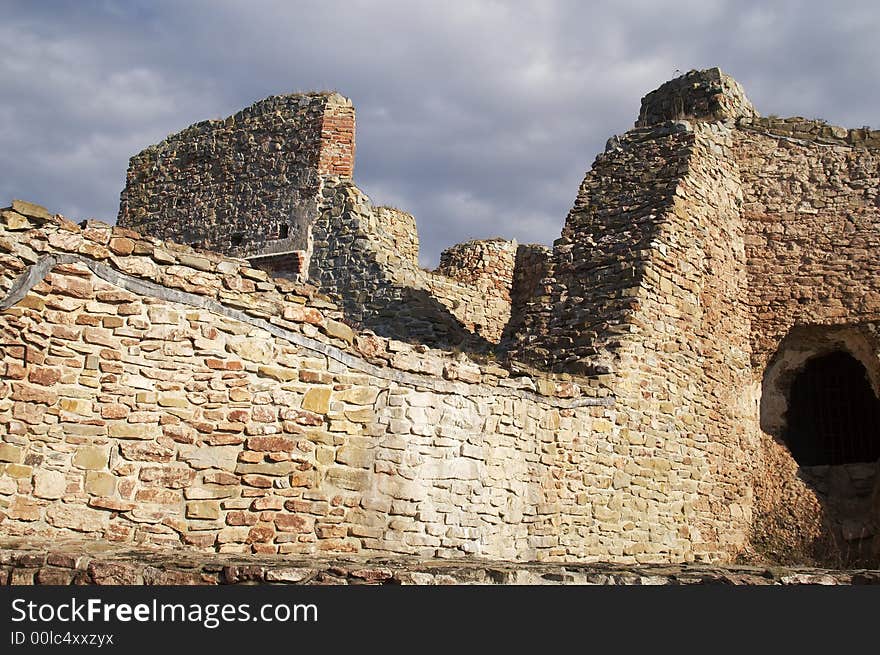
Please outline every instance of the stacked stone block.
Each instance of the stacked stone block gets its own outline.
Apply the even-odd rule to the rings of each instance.
[[[390,239],[389,248],[406,260],[418,266],[420,246],[415,217],[408,213],[393,207],[382,206],[384,207],[375,207],[373,213],[377,222],[377,232],[387,235]]]
[[[455,251],[471,253],[465,266],[453,266],[433,272],[419,268],[408,230],[394,229],[408,223],[394,217],[387,208],[375,209],[366,195],[350,182],[330,179],[324,186],[321,214],[312,227],[314,247],[308,278],[339,301],[349,321],[382,335],[411,342],[466,350],[489,351],[499,340],[510,318],[510,289],[512,285],[515,245],[511,242],[475,242]],[[465,272],[470,263],[475,270]]]
[[[144,150],[131,159],[121,200],[118,224],[150,235],[233,255],[252,255],[291,250],[309,251],[309,226],[317,214],[322,176],[332,175],[350,179],[353,169],[354,147],[354,111],[350,101],[333,92],[271,96],[227,118],[200,122]]]

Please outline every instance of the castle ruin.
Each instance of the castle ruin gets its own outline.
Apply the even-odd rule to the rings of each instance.
[[[116,227],[90,220],[77,225],[22,200],[3,211],[0,228],[0,535],[37,542],[70,538],[146,548],[229,554],[640,563],[767,561],[876,565],[880,556],[880,400],[880,263],[880,131],[838,128],[813,119],[760,117],[735,79],[714,69],[689,72],[645,96],[634,129],[611,139],[589,170],[553,249],[498,239],[463,243],[444,251],[437,271],[420,269],[415,219],[399,209],[375,206],[353,183],[355,117],[351,102],[334,92],[270,97],[226,119],[199,123],[132,157]]]

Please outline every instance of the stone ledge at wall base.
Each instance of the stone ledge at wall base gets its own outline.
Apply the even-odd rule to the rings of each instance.
[[[641,586],[718,585],[730,586],[880,585],[880,569],[835,569],[749,565],[712,566],[695,564],[626,566],[608,563],[563,563],[491,562],[474,559],[450,560],[323,558],[296,559],[253,555],[246,557],[199,554],[195,555],[77,542],[45,544],[5,540],[0,546],[0,585],[227,585],[231,584],[314,585],[564,585]]]

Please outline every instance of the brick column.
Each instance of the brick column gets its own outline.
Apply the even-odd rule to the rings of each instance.
[[[354,109],[350,101],[335,93],[328,98],[324,113],[321,129],[321,143],[318,170],[319,175],[331,175],[351,179],[353,174],[355,143],[355,116]]]

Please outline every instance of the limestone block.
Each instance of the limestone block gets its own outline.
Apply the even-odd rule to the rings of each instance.
[[[45,207],[26,201],[17,199],[12,201],[12,210],[22,215],[37,219],[43,221],[48,221],[52,219],[52,216]]]
[[[63,473],[59,471],[40,469],[35,472],[34,477],[34,495],[39,498],[52,499],[57,499],[64,496],[66,489],[66,479]]]
[[[7,230],[15,231],[18,230],[27,230],[32,228],[33,226],[29,220],[24,215],[12,210],[4,210],[0,213],[0,217]]]
[[[73,465],[78,468],[89,470],[100,470],[106,468],[108,464],[109,454],[109,448],[101,446],[79,446],[76,451],[73,458]]]
[[[109,513],[76,505],[56,503],[50,506],[46,511],[46,519],[49,524],[59,528],[66,528],[80,532],[93,532],[106,529],[109,518]]]
[[[0,443],[0,462],[21,463],[24,454],[22,448],[6,443]]]
[[[326,414],[329,410],[329,406],[331,391],[330,387],[313,387],[308,390],[303,397],[302,409],[319,414]]]
[[[219,504],[215,501],[191,501],[186,503],[186,517],[192,519],[220,519],[220,509]]]
[[[196,470],[215,468],[231,472],[235,470],[240,447],[234,446],[203,446],[198,448],[190,446],[185,447],[181,446],[180,451],[180,458]]]

